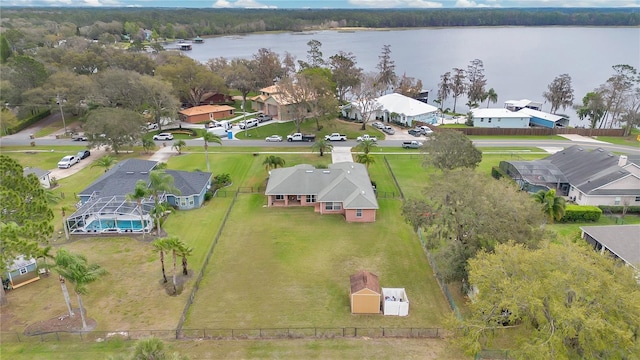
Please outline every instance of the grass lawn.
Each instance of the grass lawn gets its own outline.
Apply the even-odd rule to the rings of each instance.
[[[315,120],[308,120],[302,123],[301,130],[304,133],[311,133],[316,134],[317,139],[329,134],[336,132],[347,135],[347,139],[354,139],[364,134],[369,134],[376,137],[380,140],[384,140],[385,136],[382,132],[368,124],[365,131],[360,130],[362,124],[335,119],[327,121],[321,121],[322,130],[318,131],[316,125]],[[245,131],[236,132],[235,137],[239,139],[258,139],[263,141],[267,137],[274,134],[282,136],[286,140],[286,135],[296,132],[296,127],[293,121],[289,122],[281,123],[274,122],[260,127],[248,129],[245,136]]]
[[[490,136],[485,136],[473,135],[468,137],[469,139],[474,140],[560,140],[567,141],[569,144],[571,141],[565,138],[558,135],[548,135],[544,136],[544,135],[540,136],[532,135],[516,135],[502,136],[498,135]]]
[[[381,199],[376,224],[347,224],[342,216],[316,215],[311,208],[264,208],[265,199],[263,195],[240,195],[210,263],[184,328],[330,327],[343,326],[366,327],[439,327],[449,310],[415,235],[399,214],[400,201]],[[349,295],[349,276],[363,268],[380,275],[382,287],[406,287],[411,304],[410,316],[406,318],[375,316],[354,316],[350,314]]]
[[[87,146],[75,146],[53,147],[37,146],[35,147],[4,147],[0,148],[0,152],[4,155],[9,156],[16,160],[24,167],[35,167],[46,170],[56,168],[59,161],[66,155],[74,155],[82,150],[86,150]]]
[[[628,146],[636,147],[640,147],[640,142],[637,138],[638,134],[632,134],[631,136],[625,137],[617,137],[599,136],[595,136],[592,138],[602,141],[614,144]]]
[[[444,360],[467,359],[460,351],[447,344],[444,340],[432,339],[377,339],[357,338],[355,339],[320,339],[254,340],[207,341],[193,340],[165,341],[165,353],[177,352],[192,359],[349,359],[359,358],[396,359]],[[3,344],[2,353],[4,357],[17,360],[73,360],[117,358],[132,353],[135,345],[133,341],[111,340],[103,343],[25,343]]]

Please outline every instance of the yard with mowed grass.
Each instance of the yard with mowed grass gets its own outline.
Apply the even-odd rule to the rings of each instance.
[[[400,215],[401,201],[381,200],[376,222],[369,224],[346,223],[342,215],[318,215],[310,207],[290,208],[268,208],[263,194],[244,195],[240,194],[210,262],[185,325],[185,329],[204,328],[345,327],[436,327],[441,326],[450,309],[443,297],[416,236]],[[349,276],[364,269],[377,273],[382,287],[405,287],[411,304],[408,317],[386,317],[382,315],[350,315]]]
[[[326,135],[336,132],[347,135],[347,139],[354,139],[364,134],[375,136],[380,140],[384,140],[385,134],[367,123],[366,130],[361,130],[362,123],[350,122],[338,119],[333,119],[320,122],[322,129],[318,132],[315,120],[306,120],[301,125],[301,132],[316,134],[316,139],[322,138]],[[286,141],[286,136],[297,131],[296,126],[293,121],[288,122],[275,122],[262,126],[240,131],[233,135],[239,139],[251,139],[262,140],[271,135],[279,135],[283,137],[283,141]]]

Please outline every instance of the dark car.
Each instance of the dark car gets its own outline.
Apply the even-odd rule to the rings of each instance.
[[[418,137],[422,135],[422,133],[420,129],[411,129],[407,132],[411,135]]]
[[[78,152],[77,157],[80,160],[84,159],[90,156],[90,151],[88,150],[85,150]]]

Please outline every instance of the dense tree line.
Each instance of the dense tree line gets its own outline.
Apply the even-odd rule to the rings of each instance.
[[[43,30],[45,34],[76,34],[97,40],[103,33],[115,36],[128,32],[127,27],[150,29],[161,38],[187,38],[196,36],[247,33],[262,31],[297,31],[343,27],[372,27],[376,28],[419,27],[502,26],[640,26],[640,11],[633,9],[565,9],[555,8],[533,9],[413,9],[391,10],[328,9],[318,10],[229,9],[167,9],[163,8],[133,9],[42,8],[34,9],[4,7],[3,12],[3,25],[10,33],[26,28]],[[34,41],[38,43],[47,41],[46,36]]]

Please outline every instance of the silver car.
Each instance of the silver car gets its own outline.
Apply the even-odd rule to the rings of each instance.
[[[384,124],[381,122],[376,122],[372,123],[372,126],[378,129],[382,129],[384,128]]]
[[[382,130],[386,133],[390,135],[396,134],[395,133],[395,129],[393,127],[389,126],[384,126],[384,128]]]
[[[271,135],[264,140],[267,142],[282,142],[282,137],[279,135]]]
[[[75,156],[65,156],[58,162],[57,166],[61,169],[65,169],[69,168],[77,163],[78,163],[79,159]]]

